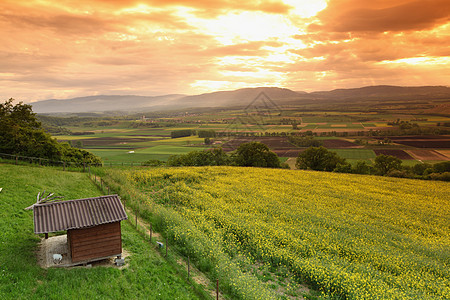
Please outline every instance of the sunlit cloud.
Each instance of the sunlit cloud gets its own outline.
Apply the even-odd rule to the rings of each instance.
[[[0,95],[4,98],[14,97],[28,102],[49,98],[121,93],[148,95],[176,93],[192,94],[218,90],[260,86],[277,86],[306,91],[351,87],[376,84],[409,85],[437,85],[450,83],[449,65],[450,49],[450,3],[446,0],[400,0],[395,2],[387,0],[362,1],[358,0],[219,0],[215,1],[203,0],[81,0],[76,2],[69,0],[52,1],[40,0],[2,0],[0,4],[0,34],[5,42],[0,44]]]
[[[437,66],[437,65],[444,66],[449,66],[450,64],[450,57],[414,57],[410,58],[406,58],[395,60],[388,61],[390,60],[388,60],[379,62],[379,64],[405,64],[410,65]]]

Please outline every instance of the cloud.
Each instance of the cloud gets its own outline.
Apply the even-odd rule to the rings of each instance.
[[[257,42],[252,42],[237,44],[226,46],[220,46],[211,48],[200,52],[200,55],[206,55],[214,57],[229,56],[265,56],[269,54],[271,50],[265,49],[261,49],[266,46],[273,47],[279,47],[284,44],[280,42],[270,41],[255,41]]]
[[[149,0],[140,2],[149,6],[164,7],[182,6],[196,9],[199,14],[204,17],[214,17],[224,12],[235,11],[259,11],[267,13],[284,14],[288,12],[292,7],[279,0],[257,0],[253,1],[231,0],[213,0],[215,1],[207,0]]]
[[[359,1],[355,0],[329,0],[327,8],[318,13],[317,17],[308,27],[306,32],[292,36],[301,41],[304,47],[290,48],[290,52],[298,56],[297,62],[285,68],[292,78],[300,75],[307,77],[313,85],[319,85],[325,81],[337,87],[357,86],[363,84],[400,84],[404,85],[443,84],[449,79],[449,73],[442,69],[450,54],[450,2],[441,0],[428,0],[422,1],[400,0],[394,2],[386,0]],[[432,56],[432,60],[420,59]]]
[[[58,0],[1,0],[0,5],[0,34],[5,42],[0,44],[0,96],[29,100],[44,99],[50,96],[68,97],[107,93],[122,93],[148,95],[172,93],[199,93],[211,91],[216,88],[277,85],[299,90],[311,90],[359,86],[363,84],[405,84],[411,76],[411,83],[441,84],[450,81],[450,75],[441,62],[450,55],[449,1],[375,0],[368,1],[350,0],[329,0],[327,7],[316,16],[316,11],[325,5],[310,7],[310,1],[292,0],[146,0]]]
[[[409,31],[418,31],[432,28],[450,22],[450,2],[447,0],[426,0],[404,1],[373,0],[369,2],[356,0],[330,0],[326,9],[321,12],[317,16],[320,22],[310,25],[309,30],[314,31],[349,32],[355,33],[364,32],[371,32],[380,33],[388,31],[392,32]]]

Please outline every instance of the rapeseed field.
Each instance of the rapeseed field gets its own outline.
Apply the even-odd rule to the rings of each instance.
[[[126,170],[110,170],[105,178],[119,183],[139,197],[152,216],[158,216],[161,227],[184,254],[188,255],[214,277],[221,278],[230,294],[243,299],[265,299],[286,297],[269,288],[248,271],[248,265],[262,263],[274,269],[286,269],[300,282],[305,283],[327,296],[335,296],[346,299],[450,299],[450,184],[446,182],[429,181],[321,172],[229,167],[187,167]]]

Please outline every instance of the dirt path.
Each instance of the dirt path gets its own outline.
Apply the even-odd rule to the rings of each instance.
[[[190,263],[189,266],[190,273],[190,277],[193,281],[202,286],[204,290],[208,292],[215,300],[216,296],[216,291],[213,287],[212,283],[207,276]],[[130,223],[140,232],[144,232],[146,239],[150,237],[150,224],[144,220],[143,220],[138,216],[136,219],[136,214],[129,208],[125,207]],[[187,273],[188,267],[187,260],[180,256],[176,253],[171,253],[171,255],[175,255],[177,258],[177,263],[184,268]],[[161,234],[152,230],[152,243],[154,239],[163,241]],[[163,252],[155,251],[159,256],[163,257]],[[219,299],[225,299],[220,292],[219,293]],[[136,225],[136,220],[137,222],[137,228]]]

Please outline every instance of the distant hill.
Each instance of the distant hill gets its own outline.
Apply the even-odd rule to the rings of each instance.
[[[181,98],[185,97],[185,95],[171,94],[173,95],[155,96],[116,95],[104,95],[81,97],[61,100],[55,99],[45,100],[31,103],[34,112],[39,113],[49,113],[74,112],[79,113],[94,112],[117,111],[128,111],[149,110],[153,110],[156,108],[163,109],[171,105],[175,101]]]
[[[299,97],[299,93],[284,88],[268,87],[262,87],[258,88],[245,88],[232,91],[222,91],[192,96],[185,97],[179,100],[180,104],[183,104],[191,106],[203,106],[216,107],[239,106],[246,106],[262,92],[263,92],[270,98],[274,100],[287,99],[296,99]]]
[[[358,88],[344,89],[337,89],[330,91],[322,91],[309,93],[308,95],[315,98],[340,99],[353,99],[382,100],[389,98],[394,100],[409,99],[418,99],[429,98],[431,99],[450,98],[450,88],[443,86],[432,86],[410,87],[391,86],[385,85],[381,85],[379,86],[370,86]]]
[[[246,88],[233,91],[223,91],[190,96],[176,94],[150,97],[129,95],[122,96],[112,95],[105,95],[82,97],[63,100],[52,99],[32,103],[33,111],[37,113],[52,113],[71,112],[78,113],[95,112],[118,111],[136,112],[137,111],[152,111],[168,109],[175,109],[197,107],[220,107],[241,106],[246,105],[254,99],[262,92],[272,99],[296,99],[300,94],[287,89],[272,87],[263,87],[259,88]]]
[[[41,113],[51,113],[68,112],[79,113],[120,111],[131,112],[206,107],[245,107],[262,92],[275,101],[278,105],[291,104],[300,104],[308,102],[318,102],[325,101],[335,102],[356,100],[360,101],[369,100],[406,100],[429,99],[450,99],[450,87],[441,86],[403,87],[382,85],[348,89],[338,89],[330,91],[321,91],[308,93],[304,92],[298,92],[283,88],[271,87],[245,88],[232,91],[221,91],[189,96],[177,94],[173,94],[158,96],[143,96],[127,95],[123,96],[115,95],[105,95],[82,97],[62,100],[52,99],[32,103],[34,112]]]

